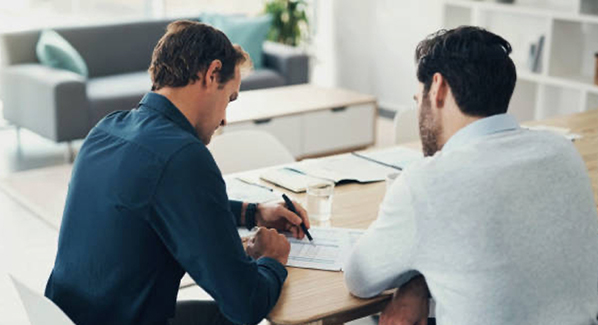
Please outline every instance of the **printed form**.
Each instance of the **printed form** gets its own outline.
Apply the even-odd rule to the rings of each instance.
[[[353,246],[365,231],[356,229],[311,227],[309,231],[315,241],[311,242],[306,238],[300,240],[287,235],[291,248],[287,264],[287,266],[305,268],[334,271],[341,271],[345,261],[351,252]]]

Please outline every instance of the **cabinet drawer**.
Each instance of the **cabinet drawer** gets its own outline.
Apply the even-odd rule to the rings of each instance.
[[[368,145],[374,142],[374,112],[375,106],[372,104],[364,104],[329,110],[304,114],[304,129],[303,154],[307,155],[317,154]]]
[[[301,143],[302,135],[302,116],[298,115],[293,116],[285,116],[260,120],[236,123],[228,125],[223,128],[223,133],[241,130],[260,130],[265,131],[271,134],[284,144],[294,157],[302,156],[302,147]]]

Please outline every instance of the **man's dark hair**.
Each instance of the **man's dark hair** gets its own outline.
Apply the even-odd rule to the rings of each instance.
[[[424,84],[424,95],[428,94],[435,73],[440,73],[446,80],[453,94],[457,104],[463,113],[470,116],[483,117],[504,113],[507,111],[517,78],[515,66],[509,55],[512,50],[511,45],[504,38],[480,28],[468,26],[463,26],[450,30],[442,30],[430,35],[418,44],[415,55],[417,64],[417,79]]]
[[[208,25],[194,21],[180,20],[169,24],[166,32],[158,42],[154,49],[149,70],[153,85],[151,90],[156,90],[166,87],[183,87],[198,80],[198,72],[204,73],[214,60],[219,60],[223,63],[219,74],[219,84],[224,84],[234,78],[236,66],[248,61],[248,56],[239,46],[233,45],[223,32]]]

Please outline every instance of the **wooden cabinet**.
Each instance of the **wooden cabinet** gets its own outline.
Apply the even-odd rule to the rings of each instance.
[[[375,120],[377,105],[374,97],[345,90],[333,88],[323,88],[310,85],[295,86],[244,92],[239,97],[239,103],[231,103],[227,113],[228,124],[223,129],[223,133],[250,129],[263,130],[272,134],[286,146],[296,158],[318,156],[361,148],[374,144],[375,136]]]
[[[349,148],[363,147],[374,143],[374,131],[375,113],[373,105],[366,104],[337,108],[305,114],[304,119],[303,151],[305,155],[315,155],[338,151]]]

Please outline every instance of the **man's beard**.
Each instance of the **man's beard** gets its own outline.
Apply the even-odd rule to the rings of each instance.
[[[424,157],[432,156],[441,149],[438,144],[438,139],[443,127],[437,121],[432,114],[431,101],[427,93],[422,99],[421,109],[419,116],[419,129],[421,141],[422,142]]]

